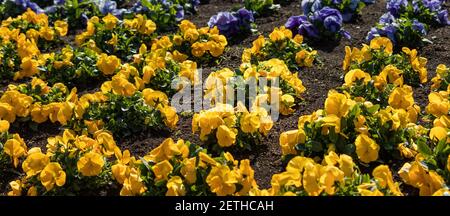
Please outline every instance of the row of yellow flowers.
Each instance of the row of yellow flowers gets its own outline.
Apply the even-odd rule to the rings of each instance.
[[[376,38],[368,45],[364,45],[362,50],[355,49],[350,53],[350,48],[346,47],[347,54],[344,63],[344,71],[351,67],[344,76],[345,84],[336,91],[331,89],[324,105],[324,109],[319,110],[310,115],[301,116],[298,123],[299,129],[285,132],[280,135],[280,143],[284,157],[289,158],[293,155],[300,155],[327,159],[326,153],[334,152],[347,154],[361,164],[376,163],[386,164],[390,161],[414,159],[411,163],[406,163],[398,172],[404,183],[414,186],[420,190],[420,195],[441,195],[448,192],[450,149],[449,143],[448,116],[449,111],[447,82],[448,70],[445,65],[439,65],[437,69],[437,76],[433,79],[435,92],[430,93],[430,102],[425,111],[432,115],[433,125],[430,129],[418,124],[419,117],[428,118],[421,115],[419,106],[415,105],[412,88],[403,82],[408,76],[408,70],[412,68],[421,68],[415,71],[426,75],[426,69],[423,64],[427,60],[416,56],[416,51],[403,48],[403,52],[411,56],[407,59],[398,58],[390,64],[380,65],[376,62],[371,62],[372,66],[361,64],[361,61],[371,61],[372,56],[382,59],[392,54],[392,44],[387,38]],[[382,195],[376,187],[369,187],[364,193],[368,195]],[[391,175],[389,168],[385,165],[381,165],[373,171],[374,178],[379,168],[383,167],[387,176]],[[401,192],[390,183],[389,189],[393,195],[401,195]],[[378,180],[377,182],[386,185],[386,180]],[[417,62],[422,62],[422,66],[413,66]],[[360,62],[359,66],[349,62]],[[357,187],[360,192],[365,186]],[[447,91],[437,91],[444,88]],[[303,188],[311,195],[307,188]],[[423,82],[427,79],[421,78]]]

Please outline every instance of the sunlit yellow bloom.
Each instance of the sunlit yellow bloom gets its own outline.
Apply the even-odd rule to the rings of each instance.
[[[147,189],[145,186],[138,170],[133,168],[130,172],[129,177],[124,180],[123,186],[120,192],[121,197],[122,196],[133,196],[140,195],[146,191]]]
[[[344,79],[345,81],[345,85],[347,86],[351,86],[354,82],[358,81],[362,81],[363,84],[367,84],[371,79],[371,78],[370,74],[366,73],[363,71],[359,69],[354,69],[352,70],[351,70],[346,74]]]
[[[193,184],[195,183],[197,179],[196,164],[196,157],[191,157],[193,158],[185,159],[184,159],[182,167],[180,171],[183,176],[187,182],[189,184]]]
[[[28,155],[26,159],[22,164],[22,168],[25,173],[26,173],[27,177],[30,177],[40,173],[50,161],[50,159],[47,155],[42,153],[40,149],[36,149],[32,154],[31,152],[33,149],[28,153]]]
[[[383,37],[376,37],[370,41],[370,48],[373,49],[378,50],[382,50],[389,55],[392,54],[393,50],[393,45],[389,38]]]
[[[39,31],[40,37],[41,37],[48,41],[52,41],[54,38],[54,34],[55,34],[54,30],[49,27],[45,26],[47,27],[41,27]]]
[[[47,164],[40,174],[40,179],[42,184],[46,189],[48,191],[54,188],[55,185],[60,187],[64,185],[66,181],[66,174],[62,169],[59,163],[55,162],[50,162],[52,163]]]
[[[296,154],[295,145],[305,143],[306,139],[306,136],[303,130],[299,129],[297,130],[292,130],[281,133],[279,140],[281,146],[282,154],[285,155],[292,154]]]
[[[320,184],[320,167],[322,167],[318,164],[306,163],[304,167],[303,180],[303,186],[308,195],[312,196],[316,196],[320,195],[324,188]]]
[[[363,183],[357,187],[358,191],[361,196],[384,196],[384,194],[380,191],[377,188],[375,183]]]
[[[61,37],[62,36],[66,36],[68,31],[68,23],[64,21],[58,20],[57,20],[54,25],[55,29]]]
[[[212,168],[209,174],[206,179],[206,182],[210,188],[211,192],[212,192],[219,196],[224,196],[233,194],[236,190],[236,185],[234,184],[238,183],[238,181],[236,177],[236,174],[232,171],[231,171],[229,167],[225,165],[220,165]]]
[[[353,175],[354,169],[355,166],[353,162],[352,157],[349,156],[344,154],[341,154],[338,161],[339,164],[339,168],[343,171],[345,176],[350,177]]]
[[[169,180],[166,185],[167,189],[166,196],[183,196],[186,194],[186,190],[184,186],[183,181],[179,176],[175,176],[170,179]]]
[[[9,183],[9,187],[10,186],[12,190],[7,193],[8,196],[21,196],[22,194],[22,184],[21,180],[14,180],[16,181],[12,181]]]
[[[328,116],[329,115],[335,115],[340,118],[341,117],[347,115],[347,114],[349,110],[355,103],[355,102],[347,98],[347,96],[343,94],[339,93],[335,91],[330,91],[326,100],[325,101],[325,110]]]
[[[450,138],[446,138],[448,137],[448,129],[441,127],[433,127],[430,131],[429,136],[431,140],[436,140],[441,141],[439,140],[445,139],[449,140]]]
[[[297,51],[295,58],[296,62],[299,66],[312,67],[312,66],[317,54],[317,51],[315,50],[308,52],[308,51],[304,49],[298,52]]]
[[[116,142],[115,142],[113,137],[112,134],[106,131],[98,131],[94,134],[95,140],[96,138],[97,143],[103,147],[102,150],[104,155],[112,155],[115,153],[115,149],[117,148]]]
[[[224,147],[229,147],[235,143],[237,134],[234,130],[224,125],[220,125],[222,126],[219,126],[216,133],[216,137],[218,141],[219,146]]]
[[[179,119],[179,118],[174,107],[168,106],[164,106],[163,108],[159,109],[162,114],[165,118],[164,117],[164,122],[166,126],[172,129],[176,128],[177,123]]]
[[[205,167],[206,165],[210,165],[214,166],[218,165],[218,162],[213,159],[212,157],[207,154],[203,152],[200,152],[199,155],[199,159],[201,163],[200,164],[201,167]]]
[[[450,102],[448,98],[448,93],[443,91],[439,92],[434,92],[430,93],[428,97],[429,103],[426,108],[426,112],[433,115],[437,117],[439,117],[443,115],[447,115],[450,109]]]
[[[116,46],[118,42],[118,38],[117,34],[115,34],[113,33],[111,38],[108,42],[107,40],[107,43],[113,46]]]
[[[414,100],[412,88],[409,86],[404,85],[406,86],[395,88],[391,93],[388,100],[389,105],[396,109],[406,109],[414,104]]]
[[[108,15],[102,18],[102,20],[105,24],[105,29],[110,30],[111,30],[117,25],[118,21],[118,20],[114,15],[110,14],[108,14]]]
[[[105,162],[102,155],[93,151],[92,151],[85,154],[78,160],[77,165],[78,170],[82,175],[87,176],[96,176],[100,174],[103,168]]]
[[[165,160],[169,160],[173,158],[174,156],[181,155],[182,153],[180,147],[174,142],[172,138],[168,138],[163,141],[159,146],[154,149],[144,157],[145,160],[150,161],[157,163]]]
[[[374,177],[378,182],[382,189],[383,188],[389,188],[389,189],[394,195],[399,196],[403,195],[400,190],[398,185],[394,182],[392,174],[388,166],[384,165],[380,165],[374,169],[372,173]]]
[[[378,159],[378,152],[380,148],[380,146],[372,139],[368,136],[364,134],[359,134],[355,141],[356,151],[356,152],[360,160],[365,163],[369,163]]]
[[[155,181],[166,180],[168,179],[168,175],[172,172],[173,168],[173,167],[167,159],[156,164],[152,167],[153,172],[155,175]]]
[[[182,20],[180,24],[179,23],[179,27],[182,33],[186,32],[189,29],[196,29],[195,23],[194,25],[192,22],[191,22],[187,20]]]
[[[22,59],[22,62],[20,66],[21,70],[14,75],[14,80],[21,79],[25,77],[30,77],[39,73],[38,65],[39,67],[38,61],[29,57],[26,57]]]
[[[199,31],[198,33],[197,29],[190,28],[185,31],[184,32],[184,39],[191,42],[192,43],[198,40],[199,36]]]
[[[16,117],[16,113],[15,115],[14,109],[10,104],[6,103],[0,102],[0,119],[3,119],[11,123],[15,121]]]
[[[194,56],[199,58],[203,56],[206,50],[206,43],[198,42],[194,42],[196,43],[192,44],[191,51],[192,55],[194,55]]]
[[[0,133],[3,133],[8,131],[10,126],[10,123],[8,121],[4,120],[0,120]]]
[[[137,90],[135,86],[122,76],[117,76],[117,75],[113,77],[111,82],[110,83],[112,89],[114,94],[122,95],[126,96],[130,96],[134,94]]]
[[[334,166],[322,166],[320,173],[321,171],[320,181],[319,179],[320,184],[328,195],[334,195],[336,191],[335,186],[334,186],[336,182],[341,182],[341,184],[344,180],[344,172],[342,171],[338,168]]]
[[[99,69],[101,71],[106,75],[110,75],[114,74],[115,71],[120,65],[121,64],[120,59],[113,55],[109,56],[106,54],[101,54],[98,60],[96,65]]]
[[[13,164],[16,168],[19,163],[19,158],[26,155],[27,150],[27,146],[23,140],[18,134],[14,134],[12,139],[8,139],[5,143],[3,147],[3,151],[9,156],[12,158]]]

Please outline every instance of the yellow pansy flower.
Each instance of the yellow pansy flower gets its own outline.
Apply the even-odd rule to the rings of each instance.
[[[40,149],[41,148],[33,148],[28,152],[28,156],[22,164],[22,168],[25,173],[26,173],[27,177],[31,177],[35,175],[40,173],[45,167],[46,165],[50,163],[50,159],[47,155],[42,153]]]
[[[155,181],[166,180],[168,179],[168,175],[172,172],[173,168],[173,167],[167,159],[156,164],[152,167],[152,170],[155,175]]]
[[[203,56],[205,54],[206,48],[206,43],[200,42],[195,42],[191,47],[191,52],[193,56],[194,54],[194,56],[199,58]]]
[[[166,196],[183,196],[186,194],[186,190],[184,186],[183,181],[179,176],[175,176],[171,178],[170,178],[166,185],[167,189]]]
[[[324,187],[320,185],[320,165],[318,164],[307,163],[304,168],[303,179],[303,186],[308,195],[313,196],[317,196],[321,194],[324,188]]]
[[[378,159],[378,154],[380,147],[375,141],[368,136],[364,134],[359,134],[361,135],[358,135],[355,141],[356,151],[358,157],[361,161],[365,163],[369,163]]]
[[[158,163],[165,160],[169,160],[173,158],[173,157],[181,154],[180,148],[175,143],[172,138],[166,138],[160,145],[154,149],[143,158],[147,161],[151,161],[155,163]]]
[[[389,188],[389,189],[394,195],[399,196],[403,195],[400,190],[399,186],[394,182],[392,174],[388,166],[384,165],[380,165],[374,169],[372,173],[372,174],[379,184],[380,184],[381,188]]]
[[[42,184],[46,189],[48,191],[54,188],[55,185],[60,187],[64,185],[66,181],[66,174],[62,169],[59,163],[55,162],[50,162],[52,163],[47,164],[40,174],[40,179]]]
[[[3,133],[8,131],[10,126],[10,123],[8,121],[4,120],[0,120],[0,133]]]
[[[138,170],[134,168],[132,168],[130,172],[129,177],[124,180],[123,186],[120,192],[121,197],[122,196],[133,196],[140,195],[146,191],[147,189],[145,186]]]
[[[182,164],[183,164],[181,169],[180,171],[183,176],[187,182],[189,184],[193,184],[195,183],[197,179],[196,164],[196,157],[194,157],[187,159],[187,158],[183,160]]]
[[[429,103],[426,108],[426,112],[435,116],[438,117],[445,115],[447,115],[450,109],[450,102],[448,98],[449,93],[442,91],[440,92],[434,92],[430,93],[428,97]]]
[[[222,126],[219,126],[216,133],[216,137],[218,141],[219,146],[224,147],[229,147],[235,143],[237,134],[236,131],[224,125],[220,125]]]
[[[357,187],[358,191],[361,196],[384,196],[384,194],[380,191],[377,188],[375,183],[363,183]]]
[[[179,27],[182,33],[186,32],[189,29],[196,29],[195,23],[194,25],[192,22],[191,22],[187,20],[182,20],[180,24],[179,23]]]
[[[179,118],[174,107],[168,106],[164,106],[164,107],[159,109],[162,114],[165,118],[164,117],[164,122],[166,126],[172,129],[176,128],[176,125],[179,119]]]
[[[392,54],[393,50],[393,45],[389,38],[383,37],[376,37],[370,41],[370,48],[373,49],[378,50],[382,50],[389,55]]]
[[[121,64],[120,59],[113,55],[109,56],[106,54],[101,54],[98,60],[96,65],[99,69],[101,71],[106,75],[112,75],[115,71],[120,65]]]
[[[6,103],[0,102],[0,119],[2,119],[7,121],[11,123],[15,121],[16,117],[16,115],[14,109],[10,104]]]
[[[341,184],[344,180],[344,172],[342,171],[338,168],[334,166],[323,166],[321,169],[321,175],[319,181],[321,186],[324,187],[324,191],[329,195],[334,195],[336,191],[335,187],[334,186],[336,182],[341,182]]]
[[[445,139],[449,140],[450,138],[448,138],[448,133],[449,133],[447,128],[441,127],[433,127],[430,131],[429,136],[431,140],[435,140],[439,141],[443,139]]]
[[[68,23],[64,21],[58,20],[56,21],[55,22],[54,27],[57,32],[60,36],[66,36],[68,31]]]
[[[230,195],[234,194],[236,190],[236,185],[238,182],[236,175],[233,171],[231,171],[229,167],[225,165],[220,165],[212,168],[206,179],[206,182],[210,188],[210,191],[214,193],[219,196],[223,196]]]
[[[352,69],[354,70],[350,70],[345,76],[344,81],[345,79],[345,84],[343,85],[350,86],[355,82],[360,80],[365,84],[367,84],[371,79],[371,78],[370,74],[366,73],[363,71],[359,69]]]
[[[22,184],[21,180],[14,180],[16,181],[12,181],[9,183],[9,187],[10,186],[12,190],[7,193],[8,196],[21,196],[22,194]]]
[[[347,96],[343,94],[339,93],[335,91],[330,91],[326,100],[325,101],[325,110],[328,116],[329,115],[335,115],[340,118],[346,115],[350,109],[355,103],[355,102],[347,98]]]
[[[45,26],[43,28],[42,26],[39,30],[40,37],[41,37],[48,41],[52,41],[54,38],[54,34],[55,34],[54,30],[49,27]]]
[[[412,88],[410,86],[404,85],[406,86],[395,88],[391,93],[388,100],[389,105],[396,109],[406,109],[414,105],[414,100]]]
[[[23,140],[18,134],[14,134],[12,139],[8,139],[5,143],[3,147],[3,151],[9,156],[12,158],[13,164],[16,168],[19,163],[19,158],[26,155],[27,150],[27,146]]]
[[[117,34],[114,34],[113,32],[111,39],[107,41],[107,43],[113,46],[116,46],[118,42],[118,38]]]
[[[78,170],[82,175],[87,176],[96,176],[100,174],[103,168],[105,162],[103,156],[100,154],[93,151],[92,151],[85,154],[78,160],[77,165]]]
[[[299,129],[295,130],[292,130],[281,133],[279,140],[280,146],[281,144],[282,155],[295,154],[296,154],[295,146],[298,144],[304,143],[306,139],[306,136],[303,130]]]
[[[105,25],[105,29],[110,30],[112,30],[117,24],[119,20],[113,15],[112,14],[108,14],[108,15],[102,18],[102,22],[103,21]]]
[[[183,32],[184,33],[183,35],[184,39],[190,42],[191,43],[192,43],[198,40],[199,36],[199,31],[198,33],[197,29],[190,28]]]

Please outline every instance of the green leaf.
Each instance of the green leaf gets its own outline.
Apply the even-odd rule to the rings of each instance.
[[[432,156],[432,151],[428,145],[424,142],[418,142],[417,145],[418,147],[418,151],[425,156],[430,157],[428,156]]]

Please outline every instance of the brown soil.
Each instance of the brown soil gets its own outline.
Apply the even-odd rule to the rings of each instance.
[[[284,169],[281,159],[281,151],[279,145],[279,134],[285,131],[295,129],[297,125],[298,117],[312,112],[323,107],[328,90],[342,85],[342,61],[344,57],[344,46],[359,46],[365,42],[365,37],[371,26],[375,24],[379,18],[386,10],[384,1],[377,1],[375,5],[370,5],[363,9],[361,17],[352,23],[344,24],[344,28],[353,36],[351,40],[342,40],[337,44],[311,44],[319,53],[322,65],[300,71],[299,75],[307,90],[304,96],[305,102],[294,114],[278,120],[269,134],[258,148],[244,152],[234,152],[236,159],[250,159],[255,172],[256,179],[261,188],[270,188],[271,175],[280,172]],[[280,12],[270,17],[264,17],[256,19],[259,33],[250,36],[238,43],[230,46],[225,53],[223,62],[218,66],[208,66],[203,68],[203,79],[211,72],[224,67],[235,69],[239,67],[243,49],[251,46],[253,40],[257,38],[259,34],[268,35],[276,27],[283,25],[290,16],[302,14],[300,4],[295,0],[294,2],[281,8]],[[143,156],[162,142],[165,138],[170,137],[176,140],[181,138],[201,145],[198,135],[192,133],[191,123],[192,117],[184,117],[180,115],[180,119],[177,129],[171,134],[161,135],[141,134],[124,141],[119,141],[119,145],[124,149],[128,149],[137,156]],[[429,31],[428,38],[435,42],[419,50],[420,55],[428,58],[428,74],[429,80],[434,76],[436,66],[441,63],[450,64],[450,26]],[[29,147],[37,146],[45,147],[47,137],[55,135],[59,133],[58,127],[51,124],[44,124],[39,126],[39,131],[31,131],[27,126],[19,125],[12,130],[19,133],[26,141]],[[211,0],[209,4],[200,5],[198,14],[186,17],[198,26],[206,26],[210,17],[218,12],[230,10],[238,5],[230,1],[216,0]],[[430,82],[425,85],[414,89],[416,100],[423,110],[427,103],[427,96],[430,91]],[[0,192],[5,190],[0,188]]]

